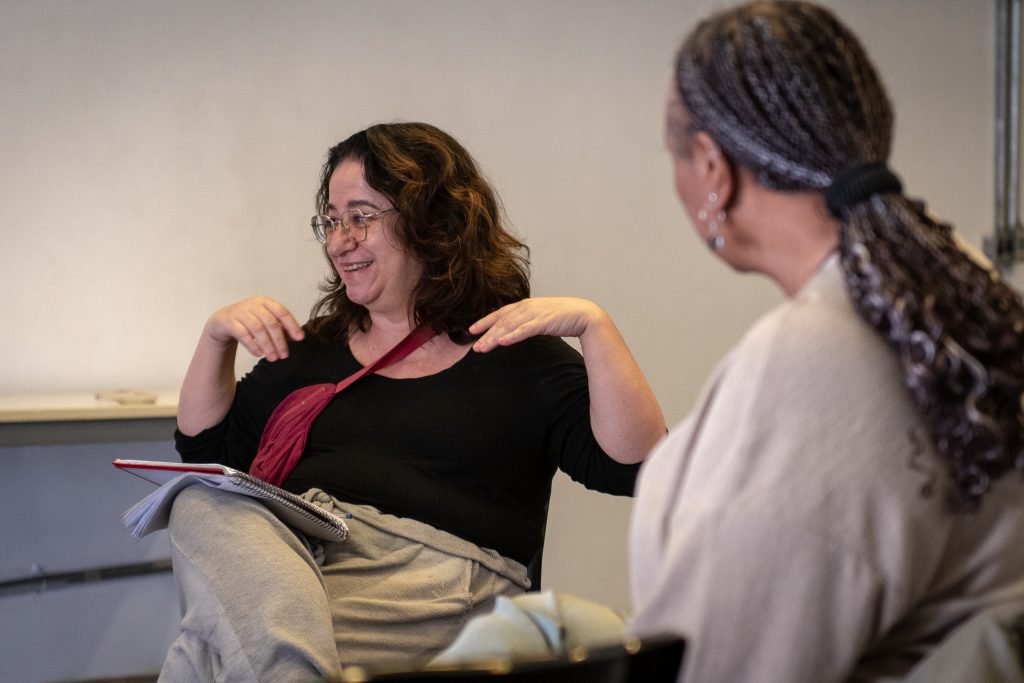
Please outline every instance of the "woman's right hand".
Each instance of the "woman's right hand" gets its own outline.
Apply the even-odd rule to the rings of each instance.
[[[264,296],[256,296],[232,304],[215,311],[206,323],[205,332],[210,339],[225,347],[237,342],[252,354],[272,362],[288,357],[288,340],[300,341],[304,336],[304,331],[299,323],[286,307],[274,300]]]

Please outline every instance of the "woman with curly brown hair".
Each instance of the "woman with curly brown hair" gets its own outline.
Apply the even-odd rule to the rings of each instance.
[[[760,272],[777,282],[789,299],[755,326],[717,369],[693,413],[654,451],[641,473],[631,533],[631,577],[637,633],[672,631],[690,636],[685,681],[871,681],[901,677],[959,623],[991,605],[1024,597],[1024,413],[1024,312],[1019,295],[960,249],[949,226],[939,223],[907,196],[888,165],[894,116],[882,84],[858,40],[828,10],[804,2],[755,2],[721,12],[700,24],[680,47],[667,105],[667,141],[673,160],[676,190],[699,234],[715,255],[736,270]]]
[[[419,122],[370,126],[330,149],[323,171],[312,229],[333,269],[305,327],[280,304],[263,296],[215,311],[206,324],[182,387],[175,442],[185,462],[216,462],[260,473],[267,426],[284,398],[308,385],[338,382],[401,347],[407,353],[337,393],[312,423],[293,468],[274,472],[282,487],[347,517],[350,534],[344,542],[312,542],[289,529],[256,502],[203,487],[189,487],[175,499],[170,526],[172,555],[185,606],[181,635],[171,648],[161,678],[167,680],[307,680],[338,677],[341,665],[427,657],[447,644],[470,615],[489,609],[497,596],[519,593],[528,587],[526,566],[541,548],[552,477],[558,468],[588,487],[619,495],[631,495],[638,464],[665,430],[661,409],[612,322],[598,306],[580,299],[529,299],[527,248],[506,229],[497,197],[464,147],[440,129]],[[238,383],[232,370],[238,343],[263,360]],[[582,355],[557,337],[579,337]]]

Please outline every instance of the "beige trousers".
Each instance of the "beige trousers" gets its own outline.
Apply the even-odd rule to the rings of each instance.
[[[523,565],[417,521],[387,515],[367,506],[347,505],[314,488],[303,496],[346,518],[351,533],[343,543],[313,543],[283,524],[263,504],[244,496],[198,485],[185,488],[174,501],[169,528],[172,560],[182,602],[181,633],[169,650],[159,681],[311,681],[338,678],[342,665],[413,663],[432,656],[448,645],[471,617],[490,611],[497,596],[520,594],[528,583]]]

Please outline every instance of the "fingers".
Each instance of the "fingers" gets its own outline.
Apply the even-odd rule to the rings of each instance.
[[[282,322],[277,316],[270,313],[267,308],[256,308],[241,310],[234,322],[238,341],[255,356],[265,356],[270,362],[281,358],[287,357],[287,341]]]
[[[480,338],[474,343],[473,350],[479,352],[488,352],[499,346],[507,346],[537,335],[546,335],[568,337],[579,337],[587,328],[588,320],[598,308],[589,301],[571,298],[531,298],[507,305],[477,321],[468,330],[473,334],[481,334]]]
[[[271,362],[288,357],[288,339],[299,340],[304,337],[304,332],[296,319],[283,305],[266,297],[253,297],[221,309],[214,314],[209,325],[210,335],[219,341],[235,340],[255,356],[264,357]]]
[[[499,346],[511,345],[536,334],[536,321],[528,316],[524,316],[522,311],[506,306],[482,319],[470,327],[470,333],[482,335],[473,345],[473,350],[482,353],[488,352]]]
[[[472,335],[481,334],[491,327],[500,317],[501,313],[505,310],[506,306],[487,315],[469,326],[468,330]]]

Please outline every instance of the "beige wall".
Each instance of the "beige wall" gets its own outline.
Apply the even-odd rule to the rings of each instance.
[[[779,299],[777,291],[759,278],[732,274],[703,250],[674,199],[661,138],[662,102],[674,48],[695,19],[724,3],[701,0],[654,2],[583,0],[380,2],[224,0],[213,1],[0,1],[0,317],[1,393],[176,387],[205,317],[217,306],[256,292],[276,296],[304,316],[324,265],[306,227],[319,164],[328,145],[371,122],[420,118],[446,128],[468,145],[499,189],[515,227],[533,248],[535,292],[591,297],[613,313],[674,424],[684,416],[710,369],[754,318]],[[830,3],[861,34],[892,92],[898,114],[894,162],[910,193],[925,197],[937,213],[956,222],[976,245],[992,223],[993,4],[943,0],[836,0]],[[559,477],[552,509],[544,583],[627,608],[625,540],[630,504],[589,493]]]

